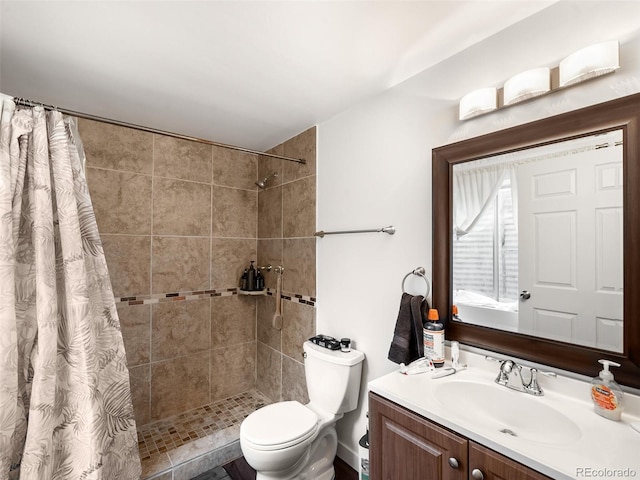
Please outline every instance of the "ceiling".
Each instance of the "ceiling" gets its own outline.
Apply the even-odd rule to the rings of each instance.
[[[228,1],[0,1],[0,91],[66,109],[166,131],[263,151],[389,88],[550,5],[556,1],[459,1],[370,1],[366,0]]]

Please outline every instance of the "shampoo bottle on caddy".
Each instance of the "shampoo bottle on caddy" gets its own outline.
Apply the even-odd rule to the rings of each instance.
[[[439,317],[437,309],[429,309],[427,320],[423,325],[424,354],[432,359],[434,366],[438,368],[443,366],[445,358],[444,339],[445,335],[444,326],[439,320]]]

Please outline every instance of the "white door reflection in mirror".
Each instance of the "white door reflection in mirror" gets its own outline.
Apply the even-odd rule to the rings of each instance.
[[[622,131],[617,131],[454,166],[454,195],[453,302],[458,308],[461,321],[577,344],[621,352],[623,344],[622,146]],[[470,197],[468,186],[474,170],[509,169],[512,174],[503,176],[491,196],[483,194],[482,212],[472,228],[461,233],[456,221],[458,197]],[[457,186],[456,175],[464,175],[466,187]]]

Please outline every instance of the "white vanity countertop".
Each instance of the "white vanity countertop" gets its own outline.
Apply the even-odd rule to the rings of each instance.
[[[539,374],[538,379],[545,395],[539,397],[512,390],[495,383],[499,368],[498,363],[486,361],[483,355],[462,350],[460,362],[468,364],[469,368],[439,379],[431,379],[432,373],[404,375],[396,371],[369,382],[368,389],[414,412],[555,479],[614,478],[619,479],[640,478],[640,434],[629,425],[634,422],[640,422],[640,397],[625,392],[622,420],[618,422],[605,419],[594,412],[590,396],[590,386],[588,382],[562,376],[552,379]],[[529,407],[538,407],[533,402],[537,402],[542,412],[546,412],[548,407],[554,409],[562,419],[568,419],[568,424],[574,424],[573,434],[558,430],[560,423],[550,422],[548,440],[526,439],[526,435],[512,436],[499,431],[506,424],[493,426],[492,422],[480,408],[476,413],[473,398],[460,399],[463,403],[470,400],[471,406],[463,412],[451,402],[445,402],[437,389],[449,382],[471,382],[470,391],[475,387],[502,389],[491,393],[507,400],[505,410],[511,405],[518,409],[518,401]],[[513,430],[517,435],[519,428],[535,428],[539,439],[545,436],[539,425],[528,424],[530,417],[515,420]],[[568,436],[569,441],[554,439],[558,436]]]

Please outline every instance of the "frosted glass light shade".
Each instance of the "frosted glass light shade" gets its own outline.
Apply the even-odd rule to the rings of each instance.
[[[561,61],[559,65],[559,83],[560,87],[565,87],[571,85],[602,75],[612,72],[619,68],[619,45],[618,41],[609,41],[586,47],[571,54]]]
[[[460,101],[459,106],[459,120],[465,120],[489,112],[497,108],[497,91],[495,87],[490,87],[473,91],[464,96]]]
[[[536,96],[542,95],[550,91],[550,69],[547,67],[542,67],[525,71],[515,75],[506,81],[503,87],[504,105],[511,105]]]

